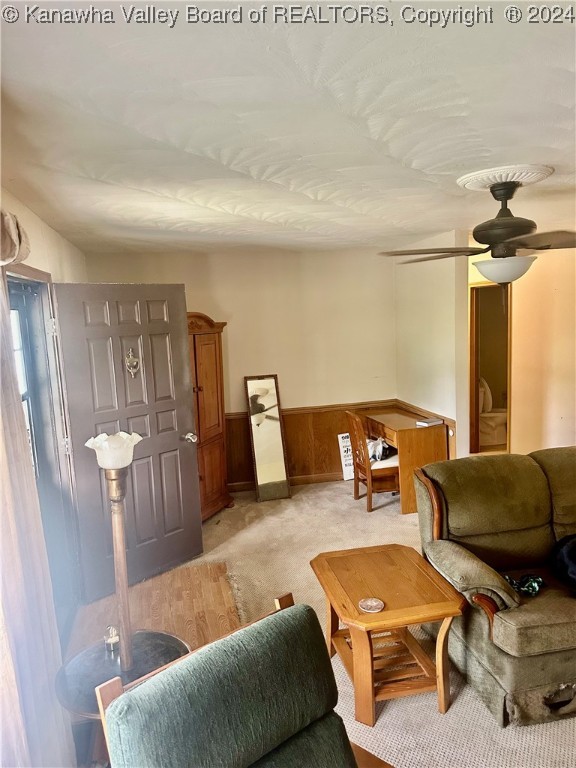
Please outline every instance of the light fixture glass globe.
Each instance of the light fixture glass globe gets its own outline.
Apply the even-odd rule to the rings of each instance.
[[[526,273],[536,259],[536,256],[513,256],[504,258],[495,258],[474,262],[473,263],[482,276],[494,283],[505,284],[515,281]]]
[[[129,466],[133,459],[134,446],[143,439],[138,433],[131,433],[119,432],[109,436],[107,433],[102,433],[95,437],[91,437],[85,444],[88,448],[95,450],[98,464],[102,469],[120,469]]]

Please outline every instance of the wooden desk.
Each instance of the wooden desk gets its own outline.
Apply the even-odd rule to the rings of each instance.
[[[388,412],[379,414],[365,413],[369,435],[380,436],[398,450],[401,513],[405,514],[417,512],[414,482],[414,470],[426,464],[448,459],[448,437],[446,424],[424,427],[416,427],[417,418],[398,412]]]

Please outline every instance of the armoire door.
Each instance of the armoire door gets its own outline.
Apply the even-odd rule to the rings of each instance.
[[[110,515],[103,470],[98,469],[94,452],[84,446],[87,439],[102,432],[136,432],[145,437],[135,448],[134,460],[130,468],[126,501],[126,534],[129,583],[135,583],[201,554],[202,546],[196,446],[183,437],[195,431],[190,374],[184,286],[175,285],[54,284],[54,292],[69,433],[70,470],[77,517],[84,599],[89,602],[114,592],[114,577]]]
[[[204,520],[230,503],[231,499],[227,491],[226,474],[226,461],[225,444],[223,439],[215,439],[203,445],[198,452],[198,459],[202,507],[202,516]]]
[[[202,444],[224,433],[223,417],[223,408],[222,377],[219,338],[219,334],[197,334],[194,339],[198,406],[199,438]]]

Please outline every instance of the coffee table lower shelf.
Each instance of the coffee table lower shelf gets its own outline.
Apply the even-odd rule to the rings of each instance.
[[[435,691],[437,687],[436,667],[418,642],[406,628],[384,632],[377,632],[371,635],[373,669],[374,701],[382,701],[423,692]],[[354,683],[354,668],[351,635],[349,629],[341,629],[331,636],[333,645],[339,655],[350,678]]]

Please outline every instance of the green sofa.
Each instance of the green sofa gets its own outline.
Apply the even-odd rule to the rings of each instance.
[[[430,464],[417,471],[415,480],[422,547],[427,560],[466,597],[469,605],[463,615],[454,620],[449,637],[449,656],[501,725],[538,723],[576,716],[576,596],[550,573],[549,559],[553,545],[564,536],[576,533],[576,446],[541,450],[527,455],[482,455]],[[525,596],[515,591],[503,575],[518,578],[529,573],[542,576],[545,584],[536,596]]]
[[[337,700],[337,689],[325,641],[316,614],[309,606],[297,605],[280,611],[202,648],[178,661],[116,698],[106,709],[104,719],[112,768],[292,768],[358,768],[342,719],[333,710]],[[375,760],[371,765],[385,764]]]

